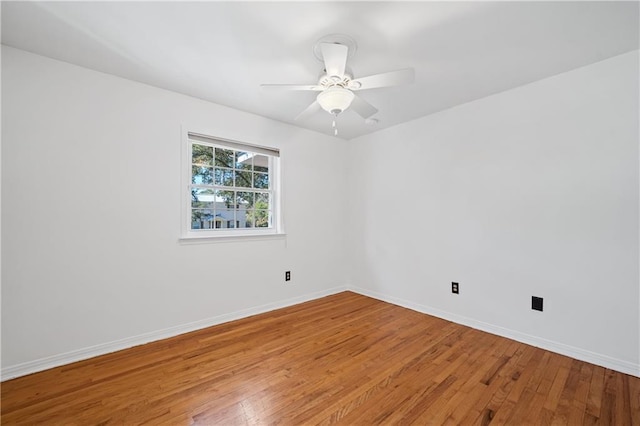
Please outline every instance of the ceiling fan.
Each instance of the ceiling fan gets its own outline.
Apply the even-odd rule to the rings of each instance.
[[[264,89],[269,89],[295,91],[311,91],[320,92],[317,96],[315,101],[299,114],[294,120],[302,120],[322,109],[334,116],[333,127],[337,136],[337,130],[334,118],[350,107],[363,118],[367,119],[377,113],[378,109],[354,93],[361,90],[395,86],[414,82],[414,70],[410,68],[377,74],[359,78],[354,78],[347,66],[347,59],[355,54],[356,48],[356,43],[351,37],[339,34],[322,37],[314,47],[315,56],[324,63],[324,69],[317,83],[309,85],[285,84],[264,84],[260,86]]]

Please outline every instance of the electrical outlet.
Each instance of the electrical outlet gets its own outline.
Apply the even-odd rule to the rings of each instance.
[[[452,293],[457,294],[459,294],[459,283],[455,282],[452,282],[451,285],[451,289]]]
[[[531,306],[532,310],[543,311],[543,298],[541,297],[532,296],[532,302]]]
[[[291,279],[291,273],[290,271],[286,271],[285,274],[285,281],[290,281]]]

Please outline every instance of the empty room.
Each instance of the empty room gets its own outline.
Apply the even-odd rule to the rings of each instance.
[[[640,24],[639,1],[473,2],[91,2],[1,2],[1,424],[118,424],[217,425],[253,424],[436,425],[640,425]]]

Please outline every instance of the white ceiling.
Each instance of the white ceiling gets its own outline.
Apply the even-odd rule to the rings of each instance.
[[[412,66],[416,72],[416,82],[408,86],[362,91],[358,94],[379,109],[377,125],[369,125],[353,111],[346,110],[339,118],[340,137],[350,139],[639,48],[639,2],[229,2],[10,2],[2,1],[2,43],[14,47],[282,121],[331,135],[331,115],[322,111],[305,121],[297,122],[293,119],[314,100],[315,92],[274,93],[260,90],[260,83],[284,83],[315,84],[323,67],[313,54],[313,44],[324,35],[338,33],[350,35],[358,43],[356,55],[348,62],[355,78]]]

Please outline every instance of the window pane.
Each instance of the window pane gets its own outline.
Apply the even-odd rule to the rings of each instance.
[[[249,210],[247,211],[243,221],[241,218],[240,223],[240,227],[247,228],[252,228],[253,226],[253,222],[254,218],[253,214],[253,210]]]
[[[270,227],[270,216],[268,210],[248,210],[247,213],[247,222],[251,224],[250,226],[255,227]]]
[[[266,173],[254,173],[254,183],[253,188],[268,189],[269,187],[269,175]]]
[[[234,227],[230,225],[233,225],[235,222],[235,210],[225,209],[224,210],[216,211],[216,217],[221,223],[221,228],[225,228]]]
[[[255,208],[260,209],[269,209],[269,194],[267,193],[256,193],[255,202]]]
[[[246,217],[246,209],[245,211],[244,205],[240,205],[240,208],[235,210],[235,217],[237,225],[237,227],[246,227],[245,223],[246,223],[247,218]]]
[[[223,209],[235,209],[235,191],[216,191],[216,200]]]
[[[192,188],[191,192],[192,200],[191,204],[192,208],[202,208],[213,209],[215,202],[215,195],[213,189]]]
[[[252,173],[248,171],[237,171],[239,170],[235,171],[235,186],[238,187],[246,187],[250,188],[252,185]]]
[[[245,206],[245,208],[250,208],[253,206],[254,202],[254,193],[252,192],[237,192],[237,203]]]
[[[233,168],[234,160],[234,151],[232,150],[223,149],[219,148],[215,148],[215,165],[217,166]]]
[[[209,167],[196,166],[192,166],[192,184],[211,184],[213,181],[213,169]]]
[[[255,215],[254,213],[255,221],[255,227],[259,228],[260,227],[269,227],[270,225],[270,215],[268,210],[255,210]]]
[[[235,168],[243,170],[252,170],[253,159],[253,155],[254,154],[240,151],[236,151],[235,154]]]
[[[228,169],[215,168],[215,185],[226,186],[233,186],[233,171]]]
[[[191,217],[191,229],[213,229],[213,219],[214,217],[211,209],[193,209]]]
[[[203,146],[205,145],[192,144],[192,163],[198,165],[213,166],[213,147]]]
[[[255,171],[264,172],[268,172],[268,168],[269,164],[268,157],[264,155],[255,155],[254,158],[254,169]]]

